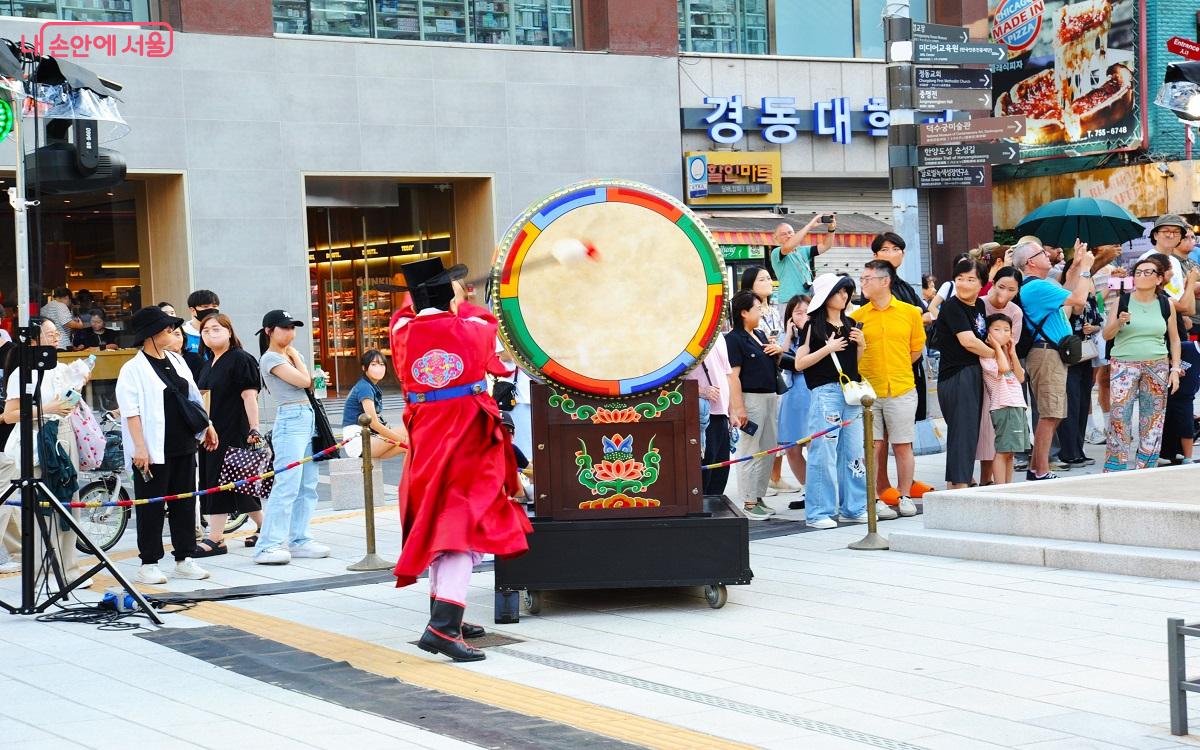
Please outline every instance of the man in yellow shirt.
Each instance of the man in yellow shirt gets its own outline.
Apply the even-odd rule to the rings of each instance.
[[[886,466],[888,441],[896,460],[897,486],[901,496],[897,511],[904,516],[915,515],[916,509],[910,497],[915,467],[913,448],[917,405],[917,394],[912,364],[922,355],[926,338],[920,308],[893,298],[891,286],[899,281],[893,266],[884,260],[875,259],[866,263],[860,282],[862,292],[868,303],[852,313],[851,317],[861,325],[867,345],[859,363],[859,373],[869,381],[878,396],[872,408],[875,434],[888,438],[874,440],[876,466]]]

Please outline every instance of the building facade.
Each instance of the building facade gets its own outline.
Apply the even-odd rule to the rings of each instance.
[[[102,144],[123,154],[130,174],[124,185],[95,193],[42,197],[42,286],[86,289],[119,325],[136,304],[169,301],[182,312],[190,289],[215,289],[243,338],[250,341],[264,311],[279,307],[312,324],[296,342],[332,373],[331,384],[345,391],[359,375],[357,358],[365,348],[386,348],[386,323],[396,299],[373,288],[396,279],[400,262],[435,254],[486,275],[499,236],[525,205],[577,180],[606,175],[638,180],[677,195],[680,183],[677,73],[674,56],[647,54],[675,44],[673,23],[656,41],[637,25],[632,33],[622,26],[637,8],[608,25],[606,13],[622,14],[618,1],[579,19],[580,38],[600,39],[607,49],[586,51],[534,46],[398,41],[275,33],[271,0],[230,3],[181,1],[159,8],[177,23],[171,54],[158,57],[95,54],[74,60],[119,83],[128,135]],[[41,19],[1,18],[0,37],[36,38]],[[0,221],[0,252],[13,253],[11,214]],[[5,299],[15,299],[15,271],[0,278]],[[0,154],[10,176],[15,152],[9,138]]]

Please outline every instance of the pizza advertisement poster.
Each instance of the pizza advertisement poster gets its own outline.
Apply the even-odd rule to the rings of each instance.
[[[1027,132],[1020,140],[1023,160],[1084,155],[1138,148],[1142,143],[1141,100],[1138,84],[1139,47],[1138,0],[988,0],[990,40],[1008,47],[1008,61],[993,66],[994,116],[1019,115],[1027,117]]]

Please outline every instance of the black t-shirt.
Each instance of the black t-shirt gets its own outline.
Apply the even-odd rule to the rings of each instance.
[[[735,368],[740,367],[740,381],[743,393],[777,393],[777,377],[778,367],[775,359],[765,354],[763,347],[769,341],[762,331],[755,330],[753,340],[751,334],[743,329],[735,329],[725,335],[730,366]]]
[[[75,332],[73,338],[73,345],[77,347],[82,346],[86,348],[103,348],[110,344],[116,345],[118,336],[116,331],[105,328],[99,334],[89,327]]]
[[[209,415],[222,446],[246,447],[246,439],[249,433],[249,425],[241,395],[244,390],[261,390],[261,383],[257,359],[243,349],[231,349],[218,358],[204,363],[197,381],[198,389],[209,391]]]
[[[983,302],[977,299],[973,305],[966,305],[955,295],[944,301],[934,327],[936,338],[941,354],[938,377],[939,382],[947,379],[967,366],[979,366],[979,356],[965,349],[957,337],[957,333],[971,331],[981,341],[986,341],[986,316]]]
[[[826,323],[830,336],[840,336],[848,341],[848,346],[837,354],[838,360],[847,376],[853,381],[859,381],[857,344],[849,340],[849,327],[844,325],[836,326]],[[831,356],[826,356],[806,369],[804,373],[805,381],[810,390],[821,386],[840,382],[839,374]],[[806,342],[810,353],[823,348],[830,339],[812,340],[813,325],[811,321],[801,330],[800,339]]]
[[[164,453],[167,458],[191,455],[196,451],[197,442],[194,435],[190,434],[183,415],[182,406],[165,388],[163,392],[165,422],[164,445]],[[186,400],[188,396],[187,381],[175,372],[170,360],[165,357],[161,359],[145,355],[162,380],[163,379]]]

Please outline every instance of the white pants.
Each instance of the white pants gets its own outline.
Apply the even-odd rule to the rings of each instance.
[[[755,435],[749,435],[743,431],[739,437],[736,457],[742,457],[764,450],[777,447],[777,423],[780,398],[778,394],[744,393],[743,400],[748,420],[759,425]],[[769,455],[737,464],[737,490],[743,503],[750,503],[766,496],[773,466],[773,456]]]

